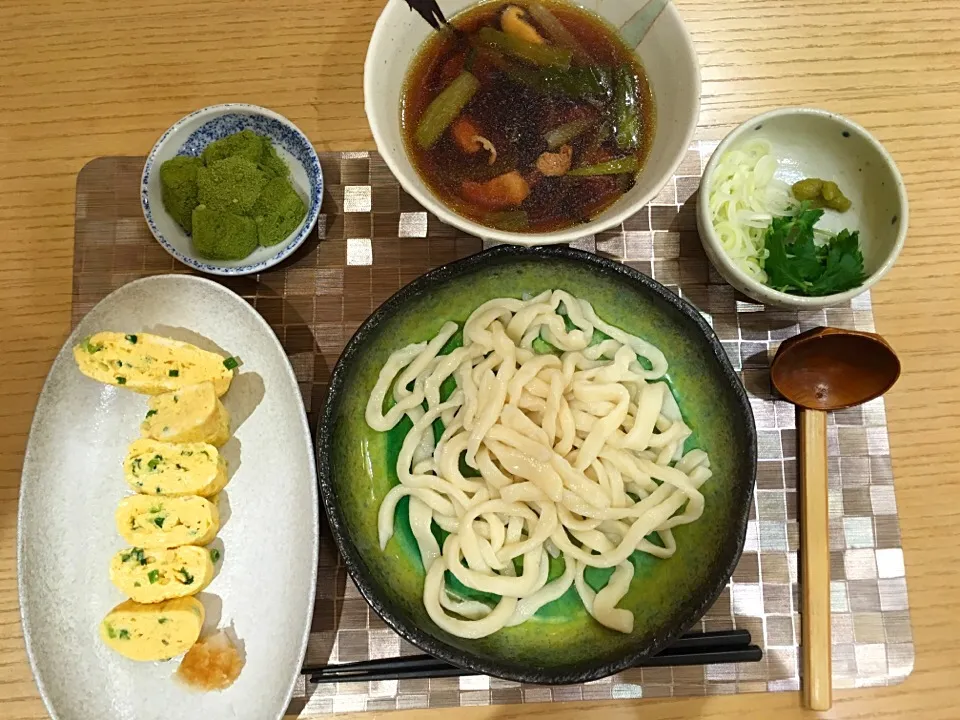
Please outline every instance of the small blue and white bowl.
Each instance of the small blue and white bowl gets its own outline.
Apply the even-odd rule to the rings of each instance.
[[[315,226],[319,215],[323,191],[323,176],[318,157],[311,142],[299,128],[286,118],[270,110],[255,105],[233,103],[210,106],[194,112],[179,120],[160,137],[146,160],[141,181],[141,202],[146,222],[157,241],[179,261],[204,273],[229,276],[258,273],[280,262],[289,256],[303,243]],[[302,224],[284,242],[268,247],[259,247],[248,257],[235,261],[208,260],[195,253],[191,238],[167,212],[162,203],[159,169],[164,162],[178,155],[199,156],[208,144],[246,129],[270,138],[278,154],[289,166],[291,183],[307,205],[307,214]]]

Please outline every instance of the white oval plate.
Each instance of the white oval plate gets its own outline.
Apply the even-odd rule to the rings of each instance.
[[[104,299],[86,316],[57,355],[41,394],[26,450],[20,496],[18,539],[19,597],[27,651],[43,700],[54,719],[182,720],[224,718],[262,720],[281,717],[290,700],[306,648],[314,602],[319,542],[319,509],[314,453],[299,389],[286,355],[270,327],[244,300],[216,283],[197,277],[166,275],[131,282]],[[82,338],[102,330],[153,332],[239,357],[242,365],[223,401],[232,416],[232,438],[223,449],[232,478],[219,500],[223,525],[214,546],[222,551],[215,580],[199,597],[208,613],[204,633],[218,626],[231,628],[245,655],[245,665],[235,685],[222,692],[204,693],[189,690],[172,677],[180,662],[136,663],[109,651],[98,638],[98,623],[123,597],[108,579],[109,559],[124,544],[114,527],[114,513],[120,499],[129,493],[120,467],[128,444],[137,437],[146,408],[145,396],[97,383],[78,372],[70,348]]]

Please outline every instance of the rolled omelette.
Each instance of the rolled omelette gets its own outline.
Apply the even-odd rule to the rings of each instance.
[[[193,443],[175,444],[146,439],[138,439],[131,444],[124,462],[125,480],[134,491],[145,495],[170,496],[197,495],[205,497],[216,495],[228,483],[226,464],[216,447],[207,443]]]
[[[202,590],[213,579],[214,567],[208,549],[195,546],[183,546],[170,549],[158,549],[128,548],[115,554],[110,563],[110,578],[114,585],[130,599],[143,604],[156,603],[175,598],[193,595]]]
[[[136,661],[159,661],[171,659],[185,652],[196,643],[201,631],[205,616],[203,605],[193,597],[185,597],[150,605],[144,605],[128,600],[114,607],[101,622],[99,630],[101,638],[106,645],[123,656]]]
[[[184,545],[205,545],[213,540],[219,529],[219,513],[216,504],[205,498],[197,496],[163,497],[139,494],[123,498],[115,514],[116,527],[123,539],[132,546],[144,548],[169,548]]]
[[[141,425],[141,436],[165,442],[183,443],[194,442],[204,442],[219,447],[229,440],[229,413],[218,398],[213,382],[206,381],[170,392],[151,397],[148,402],[148,411]]]
[[[235,359],[223,357],[190,344],[146,333],[126,334],[118,332],[100,332],[85,339],[72,349],[80,372],[100,382],[123,387],[144,394],[154,395],[181,389],[186,386],[206,381],[212,382],[218,398],[226,393],[232,380],[237,363]]]

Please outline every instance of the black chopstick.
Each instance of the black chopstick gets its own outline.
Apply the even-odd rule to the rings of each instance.
[[[447,22],[436,0],[405,0],[411,9],[415,10],[435,29],[439,29],[442,24],[446,24]]]
[[[751,635],[749,631],[744,629],[731,629],[733,630],[713,631],[685,634],[673,641],[663,652],[697,650],[708,650],[719,646],[730,647],[745,647],[751,644]]]
[[[731,630],[689,634],[681,637],[658,655],[641,660],[635,667],[659,667],[748,662],[757,662],[763,657],[760,647],[750,645],[751,637],[747,630]],[[396,658],[364,661],[319,667],[305,666],[303,670],[314,684],[338,682],[365,682],[385,680],[416,679],[435,677],[452,677],[476,674],[471,670],[460,668],[428,655],[418,655]]]
[[[403,667],[406,663],[401,662],[391,669],[367,669],[357,672],[347,666],[333,666],[325,668],[311,674],[310,681],[315,684],[321,684],[339,682],[369,682],[373,681],[467,676],[477,674],[470,670],[457,667],[441,661],[435,661],[415,666]],[[638,662],[634,667],[664,667],[751,662],[756,662],[762,659],[762,650],[753,644],[745,647],[721,648],[711,651],[699,651],[673,654],[668,652]]]

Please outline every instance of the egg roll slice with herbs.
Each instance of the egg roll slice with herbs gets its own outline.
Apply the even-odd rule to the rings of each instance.
[[[212,541],[219,529],[219,512],[215,503],[200,496],[162,497],[138,494],[124,498],[118,506],[115,516],[117,530],[126,542],[135,547],[148,548],[170,548],[185,545],[205,545]]]
[[[131,660],[144,662],[168,660],[182,654],[195,644],[200,634],[205,617],[203,605],[193,597],[183,597],[156,604],[145,605],[129,600],[119,604],[111,610],[100,624],[99,633],[104,643],[113,650]]]
[[[213,383],[208,381],[185,387],[179,390],[154,396],[149,399],[147,415],[141,424],[141,436],[161,441],[178,443],[203,442],[219,447],[229,440],[230,426],[229,413],[218,398]]]
[[[201,547],[189,545],[167,549],[126,548],[115,554],[110,563],[110,578],[114,585],[129,598],[139,603],[148,604],[193,595],[201,591],[213,578],[214,568],[209,551]]]
[[[127,334],[116,332],[101,332],[87,338],[72,349],[80,372],[100,382],[123,387],[144,394],[154,395],[179,390],[186,386],[206,381],[212,381],[217,397],[224,395],[230,386],[237,363],[235,357],[224,358],[217,354],[200,349],[194,345],[147,333]]]
[[[228,480],[225,460],[213,445],[206,443],[167,443],[149,439],[138,439],[130,445],[124,464],[125,480],[134,491],[140,494],[173,497],[189,495],[212,497],[224,488]]]

